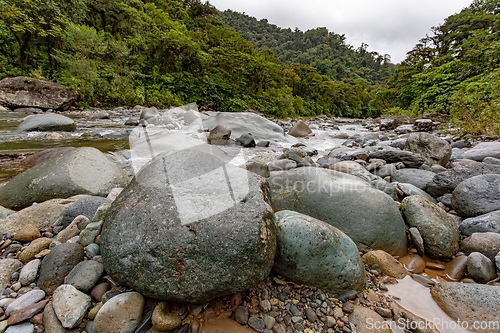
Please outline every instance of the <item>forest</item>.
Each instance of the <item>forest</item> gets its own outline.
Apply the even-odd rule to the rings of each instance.
[[[160,108],[196,102],[202,110],[241,111],[252,109],[274,117],[303,117],[325,114],[330,116],[367,117],[382,114],[406,114],[416,117],[428,112],[446,113],[469,133],[500,132],[499,124],[491,119],[499,119],[500,69],[500,0],[474,0],[470,6],[447,18],[411,50],[401,64],[395,65],[390,62],[390,56],[367,51],[366,43],[357,48],[347,45],[344,36],[320,27],[306,31],[283,29],[268,22],[231,11],[220,12],[208,2],[191,0],[0,0],[0,78],[22,75],[53,81],[69,86],[79,95],[78,105],[109,107],[115,106],[154,105]]]

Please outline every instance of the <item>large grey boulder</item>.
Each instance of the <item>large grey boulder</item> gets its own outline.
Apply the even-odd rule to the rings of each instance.
[[[500,328],[498,325],[498,314],[500,311],[500,287],[480,284],[473,284],[454,282],[441,282],[431,289],[431,294],[441,308],[454,320],[467,323],[469,328],[482,323],[488,324],[488,322],[492,322],[494,326],[476,330],[476,332],[495,333],[500,333]]]
[[[306,167],[287,171],[269,178],[272,197],[272,204],[275,211],[284,210],[293,210],[314,217],[339,229],[348,235],[356,242],[375,249],[380,249],[394,255],[399,255],[406,251],[407,242],[404,222],[399,212],[397,203],[385,193],[372,187],[366,182],[355,176],[327,169]]]
[[[407,224],[411,227],[416,227],[423,239],[425,252],[431,257],[440,258],[450,258],[459,250],[459,241],[460,237],[458,228],[452,217],[438,206],[430,202],[422,196],[411,196],[405,198],[401,204],[401,210],[405,218]]]
[[[500,158],[500,142],[483,142],[478,144],[471,149],[465,152],[463,155],[464,158],[479,161],[483,161],[484,158],[489,157]]]
[[[493,211],[500,210],[500,175],[496,174],[487,174],[485,175],[479,175],[466,180],[459,184],[453,192],[452,199],[452,206],[459,216],[464,217],[473,217],[488,213]]]
[[[474,163],[464,166],[455,167],[444,172],[439,173],[435,175],[431,182],[427,183],[427,192],[436,198],[446,193],[452,193],[455,188],[463,181],[475,176],[485,174],[500,174],[500,166],[483,163]]]
[[[38,114],[29,116],[15,129],[18,131],[76,131],[76,125],[73,119],[62,115],[56,114]]]
[[[492,212],[475,217],[465,219],[461,222],[459,227],[462,234],[466,236],[472,235],[473,233],[488,232],[500,233],[500,210]]]
[[[273,270],[295,283],[312,285],[333,293],[349,290],[361,290],[365,282],[364,267],[355,243],[343,232],[328,224],[306,215],[288,210],[276,212],[276,230],[277,246],[275,262]]]
[[[425,170],[408,168],[404,168],[396,171],[392,173],[391,178],[392,181],[396,181],[402,183],[408,183],[413,185],[417,187],[422,190],[425,190],[428,182],[432,180],[435,174],[433,172]]]
[[[296,142],[297,139],[289,135],[285,134],[284,129],[275,123],[255,113],[247,112],[212,112],[210,111],[203,114],[209,115],[203,119],[203,125],[210,130],[219,125],[224,125],[230,129],[232,137],[237,138],[244,134],[251,133],[255,140],[256,141],[266,140],[274,142],[281,142],[285,141],[292,142]]]
[[[413,152],[423,157],[427,165],[438,164],[444,166],[448,162],[452,152],[450,144],[445,140],[431,134],[422,132],[412,133],[409,135],[405,145],[405,150]]]
[[[0,104],[12,107],[33,107],[59,109],[66,109],[76,100],[76,96],[71,92],[70,88],[53,82],[40,80],[33,78],[18,76],[19,77],[6,78],[0,81]]]
[[[217,150],[222,157],[220,150],[215,146],[206,145],[202,150],[187,150],[158,155],[144,167],[111,205],[105,219],[100,237],[101,252],[106,272],[120,283],[153,298],[186,302],[204,302],[216,297],[241,292],[254,286],[268,276],[274,261],[276,242],[274,226],[274,216],[267,197],[268,186],[264,178],[221,160],[208,152]]]
[[[56,198],[66,198],[80,194],[86,194],[100,196],[106,196],[111,189],[117,187],[124,187],[128,182],[128,176],[121,168],[97,149],[88,147],[84,147],[67,151],[29,169],[13,178],[4,186],[0,188],[0,204],[8,208],[24,208],[35,202],[41,202]]]
[[[406,167],[411,168],[418,168],[424,163],[424,159],[419,155],[409,151],[402,150],[388,146],[387,146],[382,149],[374,151],[369,154],[370,158],[381,159],[385,160],[388,163],[395,163],[400,162],[404,163]]]

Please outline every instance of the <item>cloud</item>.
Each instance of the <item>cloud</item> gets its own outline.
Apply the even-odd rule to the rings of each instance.
[[[419,40],[431,32],[431,27],[443,23],[445,18],[469,6],[472,0],[377,0],[310,0],[306,1],[288,0],[213,0],[209,2],[220,10],[229,9],[247,14],[258,19],[267,18],[271,23],[284,28],[298,28],[303,31],[320,27],[327,27],[329,31],[346,35],[347,43],[357,47],[363,42],[369,45],[369,50],[378,52],[382,54],[390,54],[393,62],[400,62]]]

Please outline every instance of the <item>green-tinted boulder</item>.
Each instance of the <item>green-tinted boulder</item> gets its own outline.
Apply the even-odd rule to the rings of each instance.
[[[404,221],[398,209],[398,205],[391,197],[355,176],[331,170],[319,168],[304,167],[287,171],[268,179],[271,188],[272,204],[275,211],[290,210],[305,214],[325,222],[339,229],[348,235],[354,242],[359,243],[374,249],[381,249],[393,255],[401,255],[407,250],[407,242]]]
[[[275,213],[276,221],[277,248],[274,269],[277,273],[296,283],[312,285],[333,293],[349,290],[361,290],[364,285],[364,268],[357,248],[353,241],[344,233],[331,225],[306,215],[287,210]]]
[[[425,252],[430,256],[436,258],[450,258],[459,250],[459,232],[458,227],[453,218],[437,205],[430,202],[422,196],[409,196],[402,201],[401,210],[405,218],[407,224],[411,227],[416,227],[419,231],[423,239]]]

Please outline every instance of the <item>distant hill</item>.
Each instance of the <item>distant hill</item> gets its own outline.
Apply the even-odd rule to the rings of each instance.
[[[284,65],[301,64],[309,65],[317,70],[319,74],[325,75],[334,80],[341,80],[361,78],[366,80],[371,84],[379,84],[383,82],[383,78],[393,74],[396,66],[390,63],[390,56],[366,51],[368,45],[364,44],[356,50],[350,45],[346,44],[344,35],[340,35],[333,32],[329,32],[326,28],[322,27],[303,32],[297,29],[293,31],[289,28],[284,29],[270,23],[265,19],[259,20],[250,16],[230,10],[219,13],[219,17],[225,24],[227,28],[233,29],[248,41],[255,45],[258,50],[262,52],[271,51]]]

